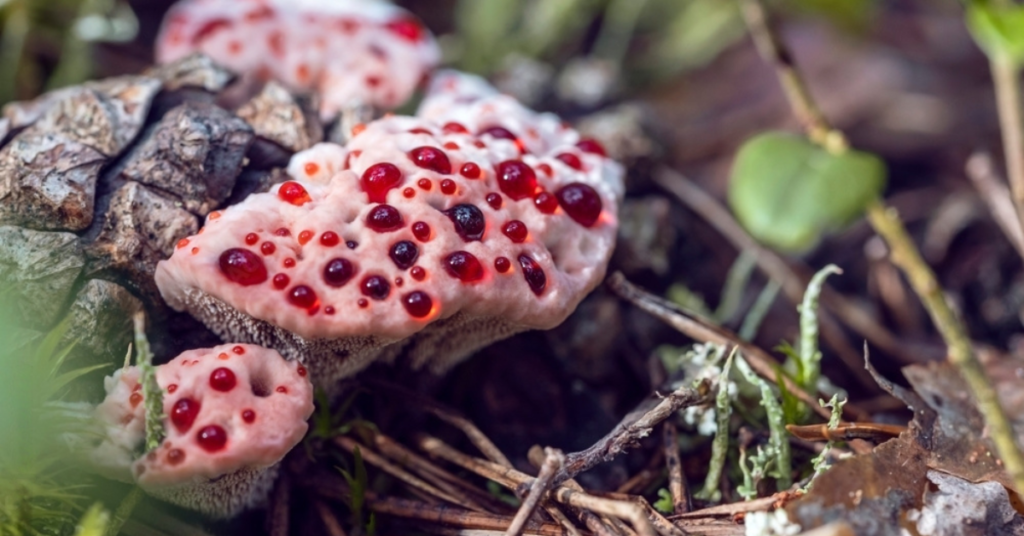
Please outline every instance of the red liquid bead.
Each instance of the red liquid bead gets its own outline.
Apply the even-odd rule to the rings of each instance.
[[[246,249],[232,248],[222,253],[219,258],[219,266],[221,271],[229,281],[245,286],[260,284],[267,280],[267,271],[264,263],[256,254]]]
[[[282,227],[274,231],[275,235],[283,237],[290,236],[290,230],[286,228]]]
[[[304,171],[309,177],[318,173],[320,169],[319,165],[313,162],[309,162],[304,165]]]
[[[168,394],[172,394],[176,391],[178,387],[177,384],[172,384],[168,385],[167,390]]]
[[[290,282],[290,279],[288,275],[281,273],[275,275],[272,281],[275,288],[279,290],[286,288]]]
[[[268,256],[273,254],[276,250],[276,245],[271,242],[265,242],[260,246],[261,253]]]
[[[368,195],[370,203],[383,203],[386,199],[387,192],[399,185],[402,179],[402,174],[398,167],[393,164],[384,162],[373,165],[366,169],[361,178],[360,183],[361,187]]]
[[[211,388],[217,391],[228,392],[232,390],[237,384],[237,379],[235,374],[228,368],[221,367],[214,370],[211,374],[209,382]]]
[[[429,295],[421,291],[415,291],[406,295],[402,299],[403,305],[408,313],[415,318],[423,318],[429,315],[433,307],[432,300]]]
[[[537,170],[545,174],[545,176],[550,177],[553,175],[553,171],[550,165],[546,163],[541,163],[536,166]]]
[[[297,285],[288,292],[287,298],[290,303],[295,306],[307,309],[311,309],[319,304],[317,295],[313,289],[305,285]]]
[[[498,139],[504,139],[513,141],[517,140],[517,136],[507,129],[500,126],[493,126],[483,130],[478,133],[479,136],[488,135]]]
[[[537,187],[537,182],[535,173],[531,167],[523,162],[518,160],[509,160],[500,163],[497,167],[497,176],[499,188],[502,192],[514,200],[518,200],[531,197],[534,193]]]
[[[553,214],[558,207],[558,199],[553,195],[543,190],[534,197],[534,203],[537,209],[546,214]]]
[[[430,130],[423,128],[416,127],[418,128],[409,129],[408,133],[415,134],[420,134],[431,135],[433,134]]]
[[[493,209],[497,210],[501,208],[503,204],[503,199],[500,194],[494,193],[493,192],[486,195],[485,200]]]
[[[480,166],[472,162],[466,162],[460,169],[460,174],[469,179],[478,179],[481,175],[481,171]]]
[[[416,238],[422,242],[427,241],[431,236],[431,229],[428,223],[421,222],[415,222],[412,226],[412,230],[413,234]]]
[[[396,277],[394,281],[395,286],[400,288],[404,285],[404,281],[402,277]]]
[[[483,267],[477,258],[469,252],[463,251],[457,251],[448,255],[444,260],[444,266],[447,272],[452,276],[464,282],[472,282],[482,279],[484,275]]]
[[[245,409],[241,414],[243,421],[250,424],[254,422],[256,418],[256,413],[250,409]]]
[[[439,148],[427,146],[423,146],[415,148],[409,152],[409,157],[415,165],[421,168],[432,170],[441,174],[450,174],[453,170],[448,156]]]
[[[197,442],[201,448],[208,452],[215,452],[223,449],[227,443],[227,434],[222,427],[215,425],[209,425],[199,430],[197,434]]]
[[[401,215],[397,209],[389,205],[382,204],[374,207],[367,216],[366,221],[366,225],[371,229],[379,233],[391,232],[400,229],[404,223]]]
[[[408,187],[403,190],[403,196],[407,198],[411,198],[415,196],[415,191],[412,187]]]
[[[332,231],[326,231],[321,235],[320,240],[321,245],[328,247],[333,247],[339,244],[340,238],[338,234]]]
[[[226,353],[221,352],[223,353],[218,354],[218,359],[222,360],[226,360],[229,359],[230,356]]]
[[[378,275],[372,275],[367,277],[361,282],[360,287],[362,294],[375,300],[383,300],[387,298],[390,292],[390,283],[385,277]]]
[[[449,141],[444,143],[443,146],[446,149],[453,150],[457,150],[459,149],[459,145],[457,143]]]
[[[326,284],[335,288],[344,286],[355,274],[356,270],[354,264],[349,260],[342,258],[334,258],[327,263],[323,271],[323,278]]]
[[[369,302],[364,298],[360,298],[357,302],[358,306],[361,308],[365,308],[368,306]]]
[[[180,249],[185,247],[189,244],[189,240],[186,238],[181,238],[177,243],[175,248]]]
[[[280,386],[275,389],[276,392],[285,394],[288,393],[288,389],[284,386]]]
[[[524,277],[531,289],[536,295],[540,296],[543,292],[546,286],[546,276],[543,270],[536,261],[526,255],[519,255],[518,260],[523,270]]]
[[[468,133],[466,127],[459,123],[453,122],[448,122],[442,128],[443,133]]]
[[[194,421],[200,410],[200,403],[188,398],[182,398],[175,403],[172,407],[170,418],[172,423],[179,433],[185,433],[190,429]]]
[[[420,178],[417,182],[418,187],[426,191],[430,190],[432,186],[432,182],[428,179],[424,178]]]
[[[494,264],[496,271],[500,273],[505,273],[511,268],[511,264],[509,260],[505,257],[499,257],[495,259]]]
[[[232,352],[238,355],[242,355],[246,352],[245,351],[244,347],[236,345],[232,348]]]
[[[422,281],[426,275],[426,271],[422,267],[418,266],[411,267],[410,274],[412,278],[418,281]]]
[[[576,222],[586,227],[590,227],[596,223],[602,211],[603,205],[600,196],[591,186],[581,183],[572,183],[563,187],[556,192],[559,203],[568,215]]]
[[[577,170],[582,170],[583,168],[582,163],[580,159],[577,155],[570,153],[563,153],[556,156],[555,158],[568,165],[568,166]]]
[[[174,448],[168,451],[166,455],[166,459],[168,464],[172,466],[178,465],[184,461],[186,456],[184,452],[180,449]]]
[[[245,236],[245,241],[247,245],[254,245],[259,239],[258,235],[255,233],[250,233]]]
[[[607,155],[606,151],[602,144],[593,139],[585,138],[578,141],[576,145],[581,151],[599,155],[603,157]]]
[[[465,241],[476,241],[481,240],[486,228],[486,221],[480,209],[473,205],[469,204],[459,204],[443,212],[452,222],[457,234]]]
[[[412,241],[399,241],[392,245],[389,252],[389,257],[401,271],[407,269],[413,265],[417,259],[419,254],[419,249]]]
[[[314,233],[309,230],[304,230],[299,233],[298,237],[298,241],[300,245],[304,245],[310,241],[313,237]]]
[[[130,395],[129,400],[131,407],[133,408],[137,407],[139,403],[143,401],[143,396],[141,393],[135,392]]]
[[[304,377],[308,374],[307,369],[301,364],[297,366],[297,372],[299,376]]]
[[[393,33],[406,40],[415,43],[421,41],[424,35],[424,30],[418,21],[408,18],[400,18],[386,23],[386,28]]]
[[[284,259],[283,264],[284,267],[289,268],[294,267],[296,263],[296,259],[288,257],[290,258],[288,258]]]
[[[282,184],[278,191],[278,197],[287,202],[296,206],[300,206],[312,200],[305,188],[299,183],[293,181],[289,181]]]
[[[443,179],[440,184],[440,189],[443,194],[450,195],[455,193],[457,188],[455,182],[450,179]]]
[[[512,220],[503,227],[503,233],[511,240],[516,243],[521,243],[525,241],[528,235],[528,230],[525,224],[518,220]]]
[[[332,306],[326,306],[324,309],[324,313],[327,315],[334,315],[336,311],[334,307]]]

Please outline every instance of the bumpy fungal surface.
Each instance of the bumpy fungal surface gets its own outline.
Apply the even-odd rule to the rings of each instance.
[[[174,6],[166,16],[157,44],[157,62],[168,63],[200,51],[234,71],[272,78],[298,91],[316,90],[321,98],[321,113],[328,118],[344,108],[367,105],[390,109],[404,103],[440,59],[439,49],[433,37],[415,17],[397,6],[378,0],[254,0],[243,2],[236,0],[183,0]]]
[[[407,350],[416,366],[428,363],[439,370],[488,343],[529,328],[548,329],[562,322],[602,279],[615,241],[617,204],[622,194],[622,167],[606,158],[599,144],[583,138],[553,115],[534,113],[472,76],[447,74],[435,81],[418,117],[390,116],[364,126],[345,148],[322,144],[295,156],[288,170],[294,179],[209,217],[201,233],[182,241],[172,257],[158,266],[156,280],[166,303],[179,310],[186,309],[222,336],[274,346],[286,356],[306,361],[316,382],[325,384],[356,371],[374,358]]]
[[[105,381],[107,396],[94,412],[103,429],[103,440],[91,454],[92,461],[108,475],[137,482],[148,493],[182,506],[220,517],[228,517],[263,500],[276,474],[276,465],[303,437],[307,429],[306,421],[313,412],[313,393],[306,369],[297,362],[284,360],[276,351],[248,344],[226,344],[217,347],[187,351],[156,370],[157,383],[163,391],[166,437],[159,447],[144,455],[140,454],[145,434],[145,406],[139,370],[133,366],[116,372]]]

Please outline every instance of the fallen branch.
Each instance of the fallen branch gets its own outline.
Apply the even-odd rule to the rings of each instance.
[[[529,485],[529,493],[523,501],[506,532],[506,536],[520,536],[527,522],[533,515],[539,503],[552,484],[556,471],[561,468],[564,458],[563,452],[549,448],[545,450],[546,457],[540,468],[537,478]]]

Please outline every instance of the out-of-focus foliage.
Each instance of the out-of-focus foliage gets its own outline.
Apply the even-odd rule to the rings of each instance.
[[[801,137],[781,132],[771,132],[759,135],[744,143],[735,159],[729,186],[728,201],[737,218],[752,236],[771,247],[787,252],[802,252],[816,245],[824,234],[844,227],[863,213],[868,203],[878,198],[886,184],[886,170],[883,162],[874,155],[852,150],[833,154]]]
[[[1007,59],[1019,65],[1024,61],[1024,6],[1011,3],[1002,3],[974,0],[967,6],[966,17],[967,26],[978,45],[993,59]]]
[[[0,103],[34,97],[43,90],[77,83],[92,77],[93,67],[91,44],[97,42],[119,42],[132,40],[137,33],[138,23],[126,0],[0,0]]]

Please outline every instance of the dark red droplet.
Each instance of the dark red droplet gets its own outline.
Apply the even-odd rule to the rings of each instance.
[[[404,281],[402,277],[396,277],[394,281],[395,286],[400,288],[404,285]]]
[[[184,461],[186,456],[184,451],[180,449],[176,448],[172,448],[167,452],[166,457],[167,462],[169,466],[174,466],[178,465]]]
[[[284,267],[289,268],[294,267],[296,263],[296,259],[290,257],[284,259],[283,264]]]
[[[405,240],[397,242],[391,246],[389,253],[390,257],[397,267],[402,270],[407,269],[413,265],[419,256],[419,249],[413,242]]]
[[[441,174],[450,174],[453,170],[449,159],[445,152],[439,148],[427,146],[422,146],[412,149],[409,153],[409,157],[415,165],[421,168],[432,170]]]
[[[233,248],[227,250],[220,255],[219,262],[220,269],[227,279],[243,286],[259,284],[267,280],[267,272],[264,262],[254,253],[249,250],[240,248]]]
[[[172,407],[170,418],[172,423],[179,433],[185,433],[190,429],[201,408],[200,403],[188,398],[181,398]]]
[[[410,129],[408,132],[412,134],[416,134],[433,135],[433,133],[429,130],[425,128],[418,127],[416,128]]]
[[[414,318],[423,318],[429,315],[433,307],[432,300],[429,295],[421,291],[414,291],[404,296],[402,299],[403,304],[407,312]]]
[[[410,18],[399,18],[391,21],[385,24],[386,28],[393,33],[406,40],[415,43],[422,40],[425,32],[423,28],[418,21]]]
[[[276,392],[286,394],[288,393],[288,391],[287,387],[283,386],[278,386],[275,390]]]
[[[475,256],[468,252],[464,251],[457,251],[446,256],[443,263],[447,272],[454,277],[464,282],[471,282],[479,280],[483,278],[484,274],[483,266]]]
[[[281,273],[275,275],[272,281],[275,288],[279,290],[286,288],[290,282],[290,279],[288,275]]]
[[[524,277],[532,291],[538,296],[542,294],[546,286],[546,276],[543,270],[536,261],[527,255],[519,255],[518,260],[523,270]]]
[[[362,294],[375,300],[383,300],[387,298],[390,292],[390,284],[387,278],[379,275],[370,275],[362,280],[360,286]]]
[[[518,137],[507,129],[500,126],[494,126],[481,130],[478,134],[479,136],[488,135],[498,139],[503,139],[515,141]]]
[[[500,273],[505,273],[511,268],[511,264],[508,258],[504,257],[499,257],[495,259],[494,264],[496,271]]]
[[[354,264],[347,259],[341,258],[333,258],[325,266],[323,272],[323,278],[326,284],[335,288],[344,286],[355,275],[356,271]]]
[[[455,193],[457,188],[456,184],[453,180],[449,179],[443,179],[440,184],[440,189],[443,194],[450,195]]]
[[[459,204],[443,212],[452,222],[457,233],[464,241],[480,241],[486,229],[486,221],[482,212],[476,206],[469,204]]]
[[[217,425],[210,425],[200,429],[197,435],[197,442],[201,448],[208,452],[215,452],[223,449],[227,443],[227,433],[223,428]]]
[[[555,158],[568,165],[568,166],[577,170],[582,170],[583,168],[582,163],[580,159],[577,155],[570,153],[563,153],[556,156]]]
[[[480,166],[475,163],[471,162],[466,162],[460,169],[460,174],[469,179],[476,179],[480,178],[481,174],[481,170]]]
[[[336,311],[334,307],[332,306],[325,306],[324,311],[325,315],[334,315]]]
[[[348,240],[347,242],[346,240],[346,246],[350,249],[356,249],[358,246],[358,242],[352,240]]]
[[[307,309],[311,309],[318,304],[318,297],[313,289],[305,285],[297,285],[290,290],[287,295],[288,302],[295,306]]]
[[[274,231],[274,234],[278,236],[285,237],[290,236],[290,230],[286,228],[282,227]]]
[[[305,188],[299,183],[293,181],[289,181],[282,184],[278,191],[279,198],[287,202],[296,206],[300,206],[312,200]]]
[[[360,298],[357,302],[358,306],[361,308],[365,308],[368,306],[369,302],[364,298]]]
[[[339,244],[340,238],[337,233],[331,231],[327,231],[322,234],[320,238],[320,242],[323,246],[328,247],[333,247]]]
[[[366,218],[366,225],[371,229],[377,232],[382,233],[394,231],[400,229],[403,225],[403,219],[399,211],[394,207],[384,204],[373,207]]]
[[[412,187],[408,187],[403,190],[403,196],[407,198],[411,198],[415,196],[415,191]]]
[[[259,240],[259,236],[255,233],[250,233],[245,236],[245,241],[247,245],[254,245]]]
[[[245,409],[241,414],[243,421],[250,424],[254,422],[256,418],[256,414],[253,410],[249,409]]]
[[[242,355],[246,352],[245,351],[244,347],[235,345],[232,349],[232,352],[238,355]]]
[[[497,210],[501,208],[503,204],[503,199],[500,194],[492,192],[486,195],[485,200],[493,209]]]
[[[518,200],[531,197],[534,193],[537,187],[537,182],[534,170],[527,164],[519,160],[510,160],[499,163],[497,167],[497,176],[499,188],[502,192],[514,200]]]
[[[413,234],[419,241],[424,242],[428,240],[431,236],[431,230],[430,225],[424,222],[420,221],[416,222],[412,225],[412,230]]]
[[[445,133],[468,133],[468,129],[460,123],[454,122],[450,122],[443,125],[442,130]]]
[[[237,382],[236,376],[232,370],[224,367],[221,367],[214,370],[211,374],[209,382],[212,389],[223,392],[229,392],[236,386]]]
[[[306,368],[302,365],[301,364],[297,366],[297,372],[299,376],[303,377],[307,376],[308,372]]]
[[[276,247],[274,243],[270,242],[264,242],[260,248],[261,252],[265,255],[272,255],[276,251]]]
[[[586,227],[590,227],[596,223],[603,209],[602,201],[598,193],[591,186],[581,183],[572,183],[559,189],[556,193],[559,203],[568,215],[576,222]]]
[[[417,186],[426,191],[430,190],[432,186],[432,182],[428,179],[422,178],[417,181]]]
[[[558,199],[553,195],[543,190],[534,197],[534,203],[537,209],[546,214],[553,214],[558,207]]]
[[[178,387],[177,384],[169,384],[167,388],[167,392],[168,394],[172,394],[176,391]]]
[[[581,150],[590,153],[599,155],[603,157],[607,155],[606,151],[602,144],[595,140],[588,138],[583,138],[575,145]]]
[[[364,192],[368,194],[369,202],[374,203],[381,203],[385,202],[388,191],[398,186],[402,179],[402,174],[398,167],[391,163],[384,162],[375,164],[366,169],[361,178],[360,185]]]
[[[521,243],[525,241],[528,235],[528,230],[526,225],[522,221],[516,220],[512,220],[505,224],[503,228],[503,233],[511,240],[516,243]]]
[[[412,278],[418,281],[422,281],[426,275],[426,271],[422,267],[418,266],[411,267],[410,274]]]

